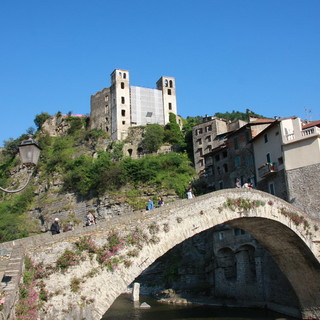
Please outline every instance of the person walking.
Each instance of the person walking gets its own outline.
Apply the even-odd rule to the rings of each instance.
[[[89,226],[95,223],[95,219],[93,214],[89,211],[88,211],[86,215],[86,224],[84,225]]]
[[[158,207],[162,207],[164,204],[164,202],[163,197],[159,196],[158,201]]]
[[[150,198],[147,204],[147,210],[151,210],[154,209],[154,204],[151,198]]]
[[[192,193],[192,189],[193,188],[189,187],[186,193],[187,195],[187,199],[191,199],[194,198],[193,191]]]
[[[52,234],[52,235],[59,234],[60,232],[59,218],[55,218],[54,221],[51,226],[50,230]]]

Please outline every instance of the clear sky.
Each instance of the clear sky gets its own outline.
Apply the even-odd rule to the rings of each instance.
[[[259,114],[269,117],[280,116],[285,117],[293,115],[312,120],[320,120],[320,0],[97,0],[2,0],[0,4],[0,105],[1,109],[0,126],[0,144],[11,137],[17,138],[30,127],[35,127],[33,120],[38,113],[47,112],[52,115],[59,111],[86,114],[90,114],[90,95],[110,85],[110,74],[116,68],[129,70],[131,85],[155,88],[156,81],[162,76],[171,76],[176,78],[178,114],[184,117],[210,114],[235,110],[244,112],[248,108]]]

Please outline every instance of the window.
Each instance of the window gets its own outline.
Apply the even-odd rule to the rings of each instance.
[[[207,126],[205,128],[205,132],[213,131],[212,130],[212,125]]]
[[[121,89],[124,89],[125,87],[125,86],[124,82],[121,82]]]
[[[198,129],[196,131],[196,135],[202,134],[202,128]]]
[[[199,161],[199,165],[202,167],[204,164],[203,159],[200,159]]]
[[[235,229],[234,230],[234,235],[237,236],[245,234],[245,231],[241,229],[237,228]]]
[[[221,175],[221,170],[219,166],[218,165],[217,170],[218,174]]]
[[[268,135],[266,134],[264,134],[264,142],[267,143],[268,141]]]
[[[223,164],[223,168],[225,173],[229,172],[228,171],[228,165],[227,164]]]
[[[245,132],[246,142],[249,142],[250,138],[250,134],[249,131],[247,131]]]
[[[234,159],[235,163],[235,166],[238,167],[241,165],[241,160],[240,156],[236,156]]]
[[[210,145],[209,146],[208,144],[207,149],[209,153],[212,149],[212,146]]]
[[[206,136],[206,140],[209,142],[211,142],[212,139],[210,135],[208,136]]]
[[[269,193],[273,195],[275,195],[275,187],[273,182],[270,182],[269,185]]]
[[[123,73],[123,79],[126,79],[126,73]]]
[[[220,157],[218,153],[215,157],[215,161],[219,161],[220,159]]]
[[[124,104],[125,104],[125,97],[121,97],[121,103]]]
[[[109,96],[107,96],[109,95],[105,96],[105,102],[108,102],[109,100]]]
[[[169,84],[170,88],[174,87],[173,86],[173,81],[171,80],[170,79]]]
[[[172,103],[168,103],[169,107],[169,110],[172,110]]]
[[[248,166],[253,166],[254,165],[253,156],[254,155],[249,155],[247,159]]]
[[[202,145],[202,139],[198,139],[197,141],[198,145]]]
[[[219,181],[219,188],[220,190],[223,189],[223,181]]]
[[[171,95],[171,89],[168,89],[168,95]]]
[[[225,151],[223,153],[222,152],[223,158],[227,158],[227,151]]]
[[[164,82],[165,83],[165,87],[168,87],[168,80],[166,78]]]
[[[122,121],[122,124],[125,125],[125,121]]]
[[[125,116],[126,111],[123,109],[121,111],[121,115],[124,116]]]
[[[271,158],[270,153],[267,153],[266,155],[266,159],[269,164],[271,162]]]
[[[234,144],[234,148],[235,150],[239,148],[238,142],[238,138],[234,138],[233,140]]]
[[[283,157],[279,157],[278,160],[278,164],[281,165],[283,164]]]
[[[224,238],[224,233],[223,232],[219,232],[218,236],[219,238],[219,240],[223,240]]]

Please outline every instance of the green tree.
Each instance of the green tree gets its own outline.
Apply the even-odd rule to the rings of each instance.
[[[158,124],[151,124],[146,127],[142,143],[143,148],[147,153],[151,153],[155,152],[159,149],[163,142],[164,138],[164,127]]]
[[[176,115],[170,112],[169,117],[169,123],[165,126],[164,131],[164,141],[176,146],[180,147],[181,150],[185,147],[184,140],[184,136],[176,120]]]
[[[43,113],[36,115],[35,120],[34,118],[34,122],[38,130],[40,130],[45,121],[50,118],[50,116],[47,112],[43,112]]]

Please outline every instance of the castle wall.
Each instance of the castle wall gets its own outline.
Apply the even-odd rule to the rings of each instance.
[[[110,132],[111,128],[111,124],[110,101],[110,88],[106,88],[91,96],[91,100],[90,121],[90,128],[93,129],[101,130],[106,132]]]

